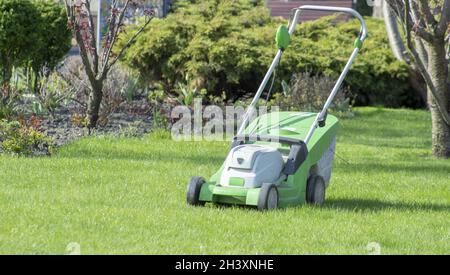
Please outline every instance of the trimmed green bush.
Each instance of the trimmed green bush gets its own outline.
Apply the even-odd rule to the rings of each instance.
[[[64,7],[60,4],[52,0],[33,0],[33,3],[39,15],[39,25],[36,25],[35,28],[39,35],[39,39],[35,42],[33,50],[30,57],[30,65],[35,72],[39,72],[42,68],[53,69],[67,53],[70,49],[72,36],[71,32],[67,25],[67,15]]]
[[[29,0],[0,0],[0,67],[1,71],[0,78],[0,83],[7,86],[12,74],[12,68],[15,66],[21,66],[29,60],[30,54],[34,49],[39,38],[39,31],[36,30],[36,25],[39,25],[40,18],[36,9]]]
[[[368,5],[366,0],[357,0],[356,3],[356,9],[361,15],[366,16],[372,16],[373,12],[373,7]]]
[[[406,63],[396,60],[390,48],[383,20],[365,18],[369,32],[369,37],[364,44],[361,52],[356,59],[344,83],[351,90],[357,105],[383,105],[391,107],[396,107],[415,104],[414,94],[410,92],[410,87],[408,83],[409,70]],[[359,32],[359,23],[355,20],[345,23],[336,23],[333,17],[328,17],[316,21],[303,24],[294,35],[292,43],[281,62],[280,70],[283,77],[289,76],[293,72],[309,72],[333,77],[337,79],[344,67],[354,48],[354,40]]]
[[[142,77],[152,83],[158,82],[162,83],[166,92],[173,92],[178,82],[183,81],[188,74],[192,80],[192,84],[197,90],[206,89],[209,95],[220,95],[224,91],[230,100],[255,92],[277,50],[274,40],[278,25],[287,23],[278,18],[271,18],[263,1],[232,0],[178,0],[175,6],[175,11],[163,20],[155,20],[145,32],[129,50],[123,60],[128,66],[138,71]],[[289,82],[291,77],[296,73],[308,72],[312,75],[323,75],[337,78],[353,50],[353,43],[359,31],[358,22],[336,23],[333,16],[316,21],[303,24],[298,27],[291,44],[283,57],[278,72],[274,91],[281,91],[281,81]],[[383,104],[387,106],[398,106],[407,105],[412,101],[408,83],[408,68],[405,64],[396,60],[390,50],[383,22],[372,18],[366,18],[370,33],[369,38],[345,82],[355,96],[357,104]],[[129,40],[126,35],[119,44]]]
[[[51,0],[0,0],[0,67],[2,71],[0,78],[1,83],[6,83],[11,79],[13,67],[29,66],[37,73],[41,73],[42,69],[53,69],[70,49],[71,45],[71,33],[67,26],[67,18],[65,10],[62,5]]]

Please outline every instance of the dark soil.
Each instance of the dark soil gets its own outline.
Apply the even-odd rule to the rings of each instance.
[[[91,135],[111,135],[133,137],[138,137],[150,132],[152,124],[152,118],[150,108],[145,100],[140,100],[129,103],[124,103],[113,113],[108,116],[105,125],[100,125],[95,129],[91,129]],[[75,112],[67,108],[62,108],[56,111],[53,119],[49,116],[44,117],[41,123],[40,130],[48,136],[54,138],[55,146],[59,147],[72,141],[89,135],[88,128],[74,124],[73,119]]]

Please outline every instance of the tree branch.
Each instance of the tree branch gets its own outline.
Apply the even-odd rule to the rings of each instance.
[[[119,33],[121,25],[122,25],[124,16],[129,4],[130,0],[127,0],[120,14],[119,14],[117,23],[111,37],[110,36],[111,42],[109,45],[109,48],[107,52],[106,56],[103,61],[103,65],[102,76],[107,74],[107,72],[106,68],[111,67],[108,64],[111,54]]]
[[[424,40],[429,43],[432,43],[433,41],[433,35],[429,32],[424,29],[425,28],[419,27],[414,30],[415,34]]]
[[[69,22],[72,28],[72,31],[74,35],[78,45],[80,51],[80,55],[83,63],[85,67],[86,73],[90,81],[94,81],[95,77],[91,64],[89,60],[88,53],[81,35],[79,26],[77,23],[75,12],[75,6],[70,4],[69,3],[70,0],[65,0],[67,14]]]
[[[409,23],[406,20],[405,24],[407,32],[406,37],[408,47],[416,62],[417,67],[424,78],[431,93],[433,97],[439,112],[445,123],[450,127],[450,116],[448,112],[444,106],[442,106],[442,103],[438,95],[438,92],[428,72],[426,67],[412,43],[411,36],[411,31]],[[409,13],[410,6],[408,1],[405,1],[405,14]]]
[[[92,56],[93,67],[93,71],[95,75],[97,75],[99,70],[98,66],[99,64],[99,58],[98,53],[101,49],[97,49],[97,44],[96,40],[95,27],[92,14],[91,15],[90,5],[90,1],[86,1],[85,3],[85,7],[87,11],[87,14],[89,22],[89,31],[91,38],[90,45],[93,50],[90,51]],[[100,14],[96,16],[101,16]]]
[[[117,10],[117,1],[113,1],[111,7],[111,16],[109,20],[108,36],[107,36],[104,47],[105,47],[105,50],[103,51],[102,62],[102,67],[104,67],[104,61],[105,61],[108,54],[109,54],[109,49],[110,51],[109,45],[112,41],[112,39],[114,35],[116,26],[116,22],[117,16],[116,16],[114,11]]]
[[[424,16],[426,21],[426,23],[430,28],[430,25],[433,29],[437,22],[431,12],[431,11],[428,0],[420,0],[419,3],[419,7],[421,12]]]
[[[104,73],[108,71],[123,55],[126,49],[127,49],[134,43],[136,39],[145,29],[150,23],[152,19],[152,17],[145,22],[145,23],[133,36],[122,48],[120,51],[110,63],[105,66],[107,67],[104,67],[108,70],[104,70]]]
[[[437,32],[441,35],[445,35],[449,27],[450,21],[450,0],[445,0],[443,4],[440,22],[439,23]]]

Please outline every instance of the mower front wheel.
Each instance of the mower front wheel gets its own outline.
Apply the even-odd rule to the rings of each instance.
[[[201,188],[202,186],[205,182],[204,178],[200,177],[192,177],[188,185],[187,196],[187,203],[191,205],[199,206],[203,206],[205,205],[205,201],[201,201],[199,200]]]
[[[324,179],[319,175],[312,175],[308,180],[307,184],[306,197],[307,203],[315,205],[322,206],[325,200],[325,189],[326,187]]]
[[[278,206],[279,197],[278,194],[278,190],[275,184],[269,184],[267,183],[262,185],[259,195],[258,202],[258,209],[261,210],[269,210],[276,209]]]

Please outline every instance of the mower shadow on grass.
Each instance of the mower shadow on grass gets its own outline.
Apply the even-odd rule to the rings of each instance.
[[[345,210],[353,212],[370,211],[381,211],[389,209],[403,211],[423,211],[446,212],[450,212],[450,204],[444,205],[446,204],[420,203],[392,202],[390,202],[374,199],[363,199],[345,198],[341,198],[335,199],[331,198],[326,201],[322,208]]]
[[[351,212],[376,212],[383,211],[388,209],[402,211],[422,211],[445,212],[450,212],[450,205],[429,203],[417,203],[395,202],[390,202],[374,199],[358,199],[346,198],[332,199],[333,198],[325,200],[327,201],[320,208],[332,210],[343,210]],[[237,209],[258,212],[257,208],[244,205],[233,205],[219,204],[208,204],[209,208],[218,210]],[[306,206],[302,205],[296,208],[300,209]]]
[[[339,172],[346,173],[355,173],[355,171],[359,171],[362,173],[375,173],[377,174],[385,172],[390,173],[400,173],[405,172],[409,175],[416,173],[428,173],[431,175],[442,174],[442,176],[448,176],[450,168],[450,164],[444,163],[436,163],[432,161],[428,162],[422,162],[420,165],[411,163],[412,164],[405,164],[407,163],[401,165],[397,164],[391,164],[369,163],[359,163],[353,162],[348,164],[340,163],[337,169],[339,169]]]

